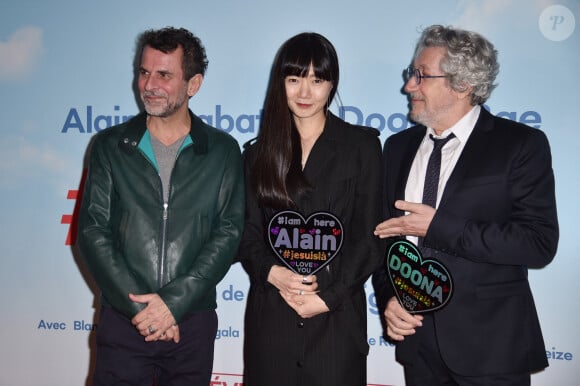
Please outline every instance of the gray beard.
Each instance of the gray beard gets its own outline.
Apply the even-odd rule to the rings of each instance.
[[[168,117],[172,115],[183,106],[184,103],[187,103],[188,99],[187,96],[182,99],[175,102],[176,103],[166,105],[165,107],[161,106],[155,107],[154,109],[148,106],[143,97],[141,98],[145,108],[146,112],[151,116],[157,117],[164,118]]]

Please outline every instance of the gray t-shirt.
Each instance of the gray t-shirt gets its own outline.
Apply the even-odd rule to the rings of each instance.
[[[151,142],[154,153],[159,169],[159,173],[162,183],[164,203],[168,202],[169,194],[169,186],[171,174],[179,151],[184,140],[187,134],[177,140],[171,145],[167,146],[160,142],[155,136],[151,135]]]

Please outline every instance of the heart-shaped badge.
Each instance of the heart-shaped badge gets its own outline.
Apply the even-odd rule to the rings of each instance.
[[[306,219],[299,213],[294,211],[283,211],[274,215],[271,219],[268,226],[268,238],[272,249],[277,256],[289,269],[301,275],[309,275],[315,273],[330,263],[333,258],[337,255],[341,248],[344,237],[343,227],[339,219],[331,213],[325,212],[315,212]]]
[[[420,251],[413,243],[406,240],[402,240],[392,243],[387,252],[387,271],[399,302],[409,313],[421,313],[438,310],[447,304],[453,292],[453,280],[447,268],[440,262],[433,258],[424,259]]]

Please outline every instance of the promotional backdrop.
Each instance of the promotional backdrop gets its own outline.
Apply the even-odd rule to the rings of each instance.
[[[210,63],[201,91],[189,103],[193,111],[211,124],[232,134],[241,144],[256,136],[270,67],[277,49],[288,38],[302,31],[317,31],[331,40],[338,51],[341,68],[339,98],[331,109],[347,121],[379,128],[382,140],[407,127],[407,101],[402,91],[402,70],[409,65],[421,28],[437,23],[479,31],[497,46],[501,68],[497,87],[486,106],[491,112],[542,129],[551,141],[561,235],[558,253],[552,264],[529,273],[543,330],[550,367],[532,377],[532,385],[579,385],[580,323],[580,281],[577,269],[579,254],[580,130],[576,121],[580,108],[580,37],[576,24],[580,19],[580,2],[573,0],[398,1],[376,0],[343,1],[331,0],[296,0],[292,2],[271,0],[159,1],[4,0],[0,8],[0,225],[0,385],[90,385],[89,377],[93,365],[95,320],[98,292],[82,267],[74,245],[76,235],[71,224],[79,195],[85,149],[92,135],[139,112],[132,86],[135,37],[145,29],[172,26],[187,28],[203,39]],[[219,322],[212,385],[242,385],[243,316],[248,285],[247,275],[235,264],[217,289]],[[401,366],[394,361],[394,348],[382,338],[372,287],[368,284],[368,383],[375,385],[404,385]]]

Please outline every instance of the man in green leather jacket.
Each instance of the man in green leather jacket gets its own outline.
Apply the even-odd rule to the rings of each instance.
[[[90,149],[88,174],[79,219],[79,248],[88,268],[102,293],[102,304],[97,335],[97,346],[94,385],[132,384],[155,385],[208,385],[211,377],[214,342],[217,328],[216,303],[216,285],[227,273],[237,249],[242,230],[244,207],[242,166],[239,146],[231,136],[206,124],[189,110],[188,101],[200,88],[207,65],[205,50],[198,38],[186,30],[170,28],[142,32],[137,43],[137,86],[146,111],[126,122],[102,131],[94,136]]]

